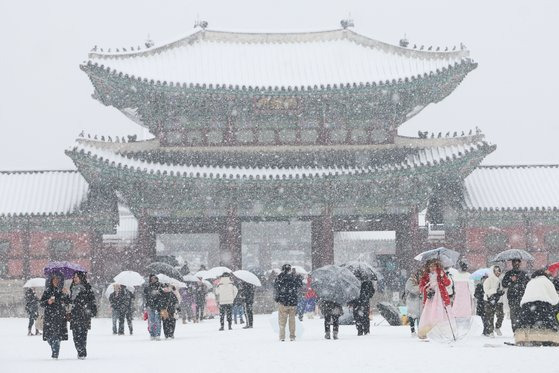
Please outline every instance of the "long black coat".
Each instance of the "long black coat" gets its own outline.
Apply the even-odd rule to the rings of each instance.
[[[158,282],[154,283],[151,283],[144,288],[144,300],[145,306],[151,309],[159,311],[163,309],[162,300],[162,296],[163,292],[162,289],[162,285]]]
[[[301,278],[297,276],[290,272],[288,273],[283,272],[279,274],[274,283],[275,297],[275,301],[285,306],[297,306],[298,302],[298,294],[299,290],[303,285]]]
[[[245,303],[249,304],[253,304],[254,300],[255,286],[251,284],[245,283],[244,282],[240,290],[241,296]]]
[[[66,314],[66,308],[71,299],[58,288],[49,287],[44,292],[39,303],[45,310],[44,317],[43,340],[68,340],[68,332]],[[56,298],[55,299],[54,303],[49,305],[48,300],[52,297]]]
[[[178,306],[179,301],[174,293],[175,292],[170,291],[168,292],[164,292],[160,295],[161,309],[166,309],[172,317],[176,311]]]
[[[129,311],[132,305],[133,294],[129,290],[122,286],[118,293],[118,295],[116,291],[109,296],[109,300],[111,307],[115,310],[119,312],[125,313]]]
[[[79,292],[77,296],[73,299],[71,299],[72,308],[71,313],[71,320],[70,325],[71,329],[84,328],[90,329],[91,325],[91,318],[96,316],[97,310],[95,300],[95,296],[90,285],[86,283],[83,290]]]
[[[25,292],[25,310],[29,315],[32,318],[37,318],[38,316],[39,300],[36,295],[34,291],[31,289],[26,289]]]
[[[510,303],[520,303],[527,285],[530,279],[525,271],[512,269],[506,272],[501,282],[503,287],[507,289],[507,297]],[[516,281],[512,282],[512,275],[517,277]]]
[[[370,302],[370,300],[373,296],[375,292],[374,286],[371,280],[366,280],[361,282],[360,294],[359,298],[354,301],[353,302],[354,305],[364,307],[369,306]]]

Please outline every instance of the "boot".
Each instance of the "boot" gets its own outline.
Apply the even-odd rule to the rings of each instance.
[[[328,330],[325,334],[325,339],[329,340],[331,337],[330,338],[330,333]]]
[[[28,335],[29,336],[33,336],[33,334],[29,328],[27,336]]]
[[[333,339],[336,340],[338,339],[338,331],[334,331],[333,334]]]
[[[231,330],[232,330],[232,326],[230,322],[228,325],[228,329]]]
[[[35,335],[41,335],[40,331],[37,329],[35,331]]]
[[[500,328],[496,328],[495,331],[496,335],[498,336],[502,336],[502,332],[501,332]]]
[[[219,330],[219,331],[223,331],[224,330],[224,326],[222,325]]]

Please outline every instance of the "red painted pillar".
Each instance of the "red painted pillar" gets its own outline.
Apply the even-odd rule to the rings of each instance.
[[[240,269],[242,268],[242,246],[241,225],[241,221],[237,214],[236,208],[230,208],[228,211],[223,224],[219,232],[220,238],[220,265],[228,267],[233,270]]]
[[[314,218],[311,223],[311,254],[312,268],[315,269],[327,265],[334,264],[334,237],[333,216],[330,208],[327,208],[322,215]]]

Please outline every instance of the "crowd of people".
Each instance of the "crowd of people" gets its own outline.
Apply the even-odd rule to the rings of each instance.
[[[522,269],[520,260],[512,260],[512,268],[504,272],[504,264],[495,264],[474,284],[465,262],[459,262],[457,268],[443,267],[440,260],[432,259],[407,279],[404,290],[407,318],[412,336],[426,340],[432,332],[451,333],[453,339],[460,337],[460,331],[470,330],[472,315],[478,314],[483,322],[483,335],[488,337],[501,336],[506,310],[510,315],[511,325],[517,345],[559,345],[559,280],[557,274],[545,269],[537,270],[530,275]],[[87,335],[97,311],[95,295],[85,273],[77,271],[73,276],[70,288],[64,288],[64,276],[56,271],[49,275],[44,293],[39,297],[31,287],[25,291],[26,310],[29,315],[28,335],[39,335],[42,328],[42,338],[50,345],[53,359],[58,359],[61,341],[68,340],[68,323],[73,334],[73,339],[79,360],[87,357]],[[371,300],[375,292],[374,284],[369,277],[354,273],[360,284],[358,296],[345,304],[321,298],[312,287],[311,277],[299,273],[286,263],[273,282],[274,300],[278,305],[279,341],[285,341],[287,326],[290,341],[295,341],[297,317],[301,322],[305,313],[310,319],[319,311],[324,320],[324,338],[338,340],[340,319],[347,305],[353,317],[358,336],[370,334]],[[148,321],[148,331],[152,340],[160,340],[162,330],[166,339],[173,339],[177,321],[201,322],[206,317],[209,287],[200,280],[178,289],[172,284],[160,282],[157,275],[151,273],[143,290],[144,320]],[[245,324],[243,329],[253,328],[254,315],[255,286],[239,279],[225,271],[214,282],[212,291],[219,309],[219,331],[231,330],[234,323]],[[112,315],[112,330],[114,335],[124,335],[127,323],[129,335],[133,334],[134,290],[114,283],[109,299]],[[39,319],[40,308],[44,308],[44,315]]]
[[[473,313],[480,316],[483,323],[483,335],[487,337],[502,336],[501,328],[505,317],[505,303],[508,307],[512,328],[517,345],[559,345],[559,281],[556,277],[557,273],[552,273],[546,269],[536,270],[531,276],[521,268],[521,260],[516,259],[511,261],[512,268],[503,273],[504,264],[491,266],[476,284],[471,280],[466,263],[459,263],[459,270],[452,268],[443,268],[439,260],[429,260],[425,267],[412,274],[405,284],[405,296],[409,323],[412,335],[424,339],[436,328],[446,328],[455,340],[461,330],[469,330]]]

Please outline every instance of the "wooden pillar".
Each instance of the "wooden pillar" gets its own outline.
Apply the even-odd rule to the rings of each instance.
[[[31,227],[30,220],[31,219],[27,218],[21,231],[21,238],[23,254],[23,276],[25,280],[31,277],[30,261],[31,253]]]
[[[90,250],[91,266],[90,270],[96,282],[108,278],[109,274],[104,273],[105,264],[105,260],[114,260],[114,258],[109,257],[105,257],[103,250],[103,245],[102,234],[92,229],[89,233]]]
[[[334,238],[333,219],[331,209],[328,207],[322,215],[312,219],[311,226],[311,254],[312,268],[315,269],[330,264],[334,264]]]
[[[145,266],[154,260],[156,255],[156,228],[153,219],[146,215],[142,215],[138,220],[138,234],[134,255],[130,258],[131,262],[129,263],[131,267],[139,270],[143,270]]]
[[[422,248],[418,246],[420,241],[419,237],[418,226],[417,212],[414,210],[407,215],[403,215],[396,226],[396,254],[398,266],[401,269],[405,269],[409,275],[409,272],[419,263],[414,261],[414,257],[420,252]]]
[[[228,267],[233,270],[240,269],[242,268],[242,246],[241,225],[241,221],[237,214],[236,208],[230,208],[228,211],[223,223],[219,231],[220,239],[220,265]]]

